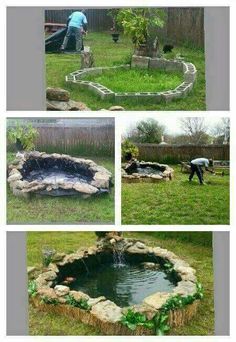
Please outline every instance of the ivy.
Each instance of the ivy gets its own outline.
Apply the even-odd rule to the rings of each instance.
[[[148,320],[145,314],[142,314],[138,312],[135,312],[130,309],[122,317],[120,322],[131,330],[135,330],[137,326],[142,326],[153,330],[154,334],[159,336],[163,335],[171,329],[168,323],[169,313],[170,311],[179,309],[183,308],[188,305],[192,304],[195,300],[203,298],[203,288],[199,281],[196,285],[197,289],[196,293],[193,295],[189,295],[184,297],[177,295],[170,297],[166,302],[159,310],[151,320]]]
[[[37,292],[37,285],[35,281],[34,280],[30,280],[32,281],[29,281],[28,286],[28,293],[30,297],[32,297],[36,296]]]
[[[87,300],[83,298],[82,298],[78,300],[75,299],[72,295],[68,294],[65,298],[66,300],[66,304],[70,305],[74,307],[77,307],[84,310],[88,311],[92,308],[91,307],[88,303],[88,300]]]
[[[42,298],[41,296],[41,302],[45,304],[57,305],[59,304],[59,300],[56,298],[51,298],[47,296],[43,296]]]

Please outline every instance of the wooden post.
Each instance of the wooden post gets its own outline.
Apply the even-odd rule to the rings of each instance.
[[[95,66],[93,53],[90,51],[90,47],[86,46],[84,47],[84,51],[82,51],[81,56],[81,69],[94,67]]]

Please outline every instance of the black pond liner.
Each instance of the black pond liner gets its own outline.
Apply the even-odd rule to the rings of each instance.
[[[81,164],[73,162],[74,161],[66,159],[44,158],[30,158],[24,162],[23,167],[20,171],[23,177],[23,179],[29,182],[36,181],[41,182],[47,180],[49,185],[58,183],[59,180],[64,183],[68,182],[70,183],[74,183],[78,182],[91,184],[89,183],[93,180],[94,173],[81,163]],[[59,196],[78,195],[78,191],[71,189],[66,189],[58,188],[50,191],[44,190],[40,190],[36,193],[42,195]],[[107,193],[110,191],[107,189],[103,189],[101,188],[97,194]]]
[[[156,174],[162,176],[162,174],[166,169],[166,167],[159,164],[159,165],[148,162],[142,162],[134,161],[125,167],[125,170],[128,175],[130,175],[134,173],[145,174],[143,175]]]
[[[45,52],[50,53],[56,53],[60,52],[60,49],[67,31],[67,28],[64,28],[60,29],[45,39]],[[75,52],[76,50],[75,45],[76,47],[76,43],[75,36],[73,35],[69,38],[68,42],[67,47],[65,51],[71,52]],[[84,50],[84,46],[82,44],[82,51]]]
[[[67,286],[72,290],[81,291],[92,297],[104,296],[118,305],[118,306],[123,307],[141,303],[144,298],[157,292],[171,292],[177,285],[180,278],[175,271],[166,272],[164,265],[166,262],[163,258],[157,257],[152,254],[136,254],[124,253],[123,255],[125,262],[121,264],[114,263],[114,256],[112,252],[102,252],[101,254],[92,255],[87,257],[62,266],[58,266],[59,270],[58,276],[53,285],[62,284],[66,277],[72,277],[77,279]],[[160,265],[160,269],[147,269],[141,264],[144,262],[154,262]]]

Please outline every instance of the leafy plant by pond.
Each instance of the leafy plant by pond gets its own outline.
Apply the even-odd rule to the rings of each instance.
[[[127,161],[132,159],[133,158],[137,158],[139,154],[139,151],[137,146],[128,139],[126,139],[122,142],[121,146],[122,154],[122,160],[126,160]]]
[[[77,307],[84,310],[88,311],[92,308],[91,307],[88,303],[88,300],[87,300],[83,298],[79,299],[81,300],[76,300],[72,295],[68,294],[65,298],[66,298],[66,302],[69,306],[70,305],[74,307]]]
[[[56,252],[55,250],[50,248],[51,247],[46,246],[42,248],[42,263],[44,267],[48,267],[51,262],[53,257]]]
[[[29,281],[28,286],[28,293],[30,297],[32,297],[36,296],[37,292],[37,286],[35,281],[34,280],[30,280],[32,281]]]
[[[149,329],[152,329],[155,334],[160,336],[163,335],[171,329],[168,323],[169,312],[173,310],[182,309],[186,306],[193,303],[195,300],[199,300],[203,298],[203,289],[201,283],[198,282],[196,286],[197,286],[197,290],[194,295],[190,295],[183,297],[179,295],[176,295],[169,298],[164,305],[160,308],[158,313],[150,320],[148,320],[145,314],[141,314],[130,309],[122,317],[120,322],[131,330],[135,330],[138,326],[142,326]]]
[[[32,124],[29,124],[22,126],[18,122],[14,128],[9,128],[7,132],[7,137],[10,143],[16,144],[17,149],[20,150],[27,150],[29,151],[34,149],[35,147],[35,141],[39,133],[38,133],[37,129],[33,128]]]
[[[43,296],[41,299],[42,303],[46,304],[57,305],[59,304],[59,300],[56,298],[50,298],[47,296]]]

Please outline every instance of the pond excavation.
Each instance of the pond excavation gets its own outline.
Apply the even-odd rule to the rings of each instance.
[[[161,164],[154,162],[147,162],[135,160],[131,160],[130,162],[126,164],[122,170],[122,180],[125,182],[154,182],[172,180],[173,176],[174,170],[167,165],[165,164]]]
[[[53,256],[51,262],[35,279],[30,285],[31,301],[38,309],[68,316],[82,322],[96,327],[103,333],[107,335],[154,335],[154,328],[160,325],[160,320],[166,323],[169,328],[183,325],[190,321],[196,313],[201,296],[199,284],[195,275],[196,271],[186,262],[168,250],[157,247],[149,247],[139,240],[127,239],[112,233],[106,233],[105,237],[100,238],[95,246],[75,252],[71,254],[57,253]],[[139,316],[146,324],[137,323],[134,327],[129,324],[130,316]]]
[[[30,194],[35,193],[42,195],[58,196],[79,195],[86,197],[93,195],[98,195],[104,193],[108,193],[111,186],[111,180],[112,176],[110,172],[103,167],[98,165],[91,160],[72,157],[68,155],[55,153],[49,154],[42,152],[35,151],[31,152],[17,153],[16,158],[8,167],[9,176],[8,181],[12,190],[14,195],[28,197]]]

